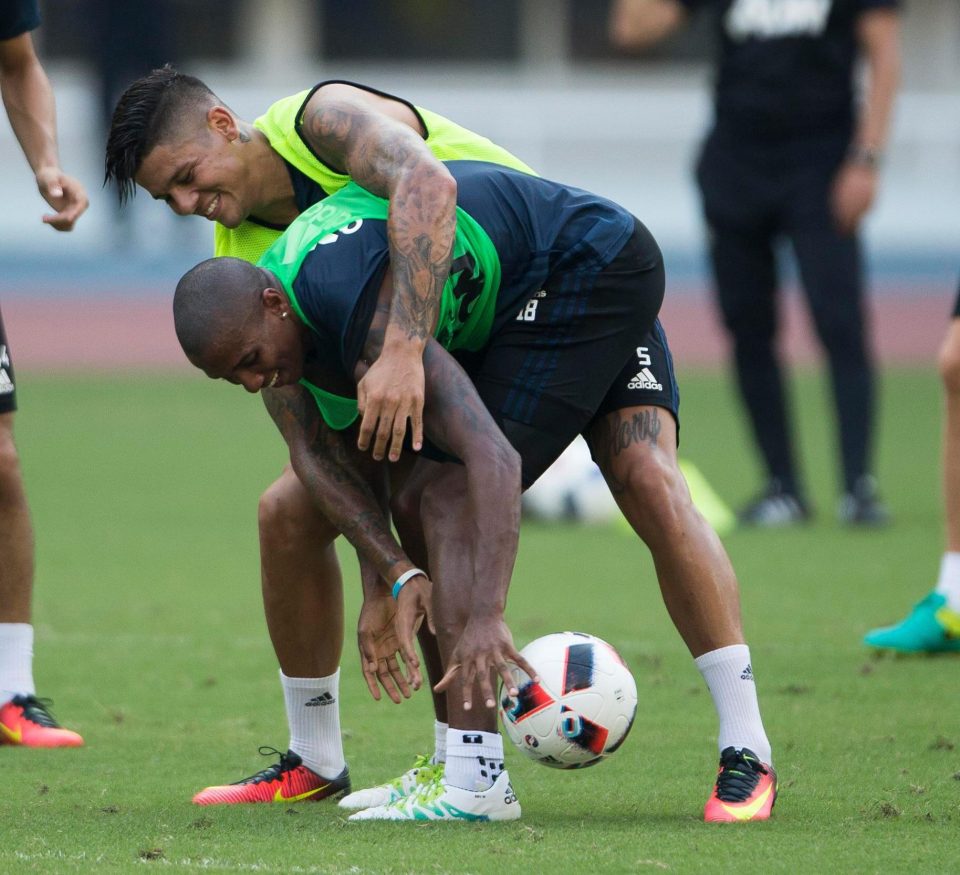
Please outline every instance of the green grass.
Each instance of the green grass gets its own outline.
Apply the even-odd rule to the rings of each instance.
[[[349,825],[331,804],[197,809],[188,800],[203,785],[241,778],[270,762],[257,756],[257,745],[286,746],[281,691],[259,604],[255,500],[284,464],[284,450],[257,400],[197,378],[22,377],[18,434],[37,532],[36,673],[41,693],[56,698],[56,713],[88,739],[83,750],[40,752],[0,747],[0,871],[474,872],[593,871],[604,872],[954,872],[960,806],[960,700],[956,695],[959,662],[954,658],[873,659],[859,642],[866,628],[899,615],[932,585],[941,548],[939,480],[939,386],[934,373],[900,371],[884,380],[877,468],[897,521],[887,532],[846,532],[837,526],[832,421],[819,379],[803,375],[795,385],[804,463],[819,516],[803,531],[733,534],[726,541],[742,584],[743,612],[766,723],[782,781],[774,820],[739,828],[709,827],[699,821],[715,764],[715,719],[708,694],[663,609],[646,549],[620,532],[556,526],[525,526],[507,615],[518,644],[549,631],[574,627],[604,636],[622,651],[637,677],[641,708],[629,741],[610,761],[580,774],[549,771],[508,752],[510,771],[525,812],[520,823],[482,826]],[[425,692],[402,706],[373,702],[362,685],[349,632],[341,682],[345,744],[356,787],[395,776],[432,743],[432,720]],[[760,477],[727,380],[713,374],[683,374],[683,449],[725,498],[737,504],[755,491]],[[349,630],[359,604],[355,562],[345,550]]]

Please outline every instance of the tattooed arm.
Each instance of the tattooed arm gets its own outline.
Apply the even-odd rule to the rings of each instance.
[[[304,109],[302,132],[308,143],[326,164],[350,174],[357,183],[389,201],[388,236],[390,261],[395,290],[381,358],[358,383],[358,400],[362,415],[358,444],[363,451],[369,448],[373,438],[373,457],[382,460],[389,440],[389,459],[397,461],[410,418],[414,449],[421,448],[424,395],[423,349],[433,330],[442,289],[448,275],[456,223],[456,183],[451,175],[425,144],[417,117],[405,104],[344,84],[334,83],[317,90]]]
[[[413,566],[391,533],[389,523],[378,502],[377,497],[351,457],[349,443],[343,434],[334,431],[325,425],[313,399],[302,386],[294,385],[276,389],[265,389],[261,392],[267,409],[288,445],[292,467],[317,506],[384,580],[395,580],[399,575]]]

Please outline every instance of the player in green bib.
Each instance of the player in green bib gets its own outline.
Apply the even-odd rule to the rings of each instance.
[[[197,215],[215,222],[215,252],[256,261],[302,210],[336,191],[352,178],[390,199],[391,263],[397,291],[383,356],[359,386],[368,419],[360,439],[382,457],[395,425],[402,437],[409,416],[417,446],[423,382],[420,356],[436,313],[440,277],[449,262],[455,219],[455,186],[438,158],[472,158],[494,161],[531,173],[524,163],[503,148],[433,112],[365,86],[336,81],[322,83],[276,102],[252,124],[239,118],[201,81],[167,66],[131,83],[118,102],[108,138],[105,163],[107,180],[115,180],[123,203],[141,186],[180,215]],[[337,707],[304,707],[319,696],[337,698],[344,623],[335,606],[342,604],[340,571],[333,543],[339,532],[316,510],[289,466],[261,498],[259,511],[262,581],[267,623],[280,666],[291,736],[289,748],[272,777],[197,794],[196,802],[244,803],[271,799],[276,785],[312,775],[338,775],[345,768]],[[391,651],[378,660],[378,673],[387,692],[396,701],[411,694],[409,684]],[[430,759],[442,763],[446,727],[442,697],[437,697],[436,750]],[[421,640],[428,669],[440,661],[426,633]],[[342,781],[323,795],[340,795],[347,784]]]

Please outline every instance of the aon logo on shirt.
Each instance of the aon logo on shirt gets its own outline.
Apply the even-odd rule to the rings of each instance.
[[[751,37],[760,39],[793,36],[820,36],[825,29],[833,0],[734,0],[725,17],[725,29],[732,40],[743,40]]]

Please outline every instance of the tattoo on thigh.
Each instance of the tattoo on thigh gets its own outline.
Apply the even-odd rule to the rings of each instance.
[[[632,415],[629,419],[619,418],[612,426],[609,436],[609,451],[612,456],[617,456],[632,444],[648,443],[656,446],[662,427],[657,408],[651,408]]]

